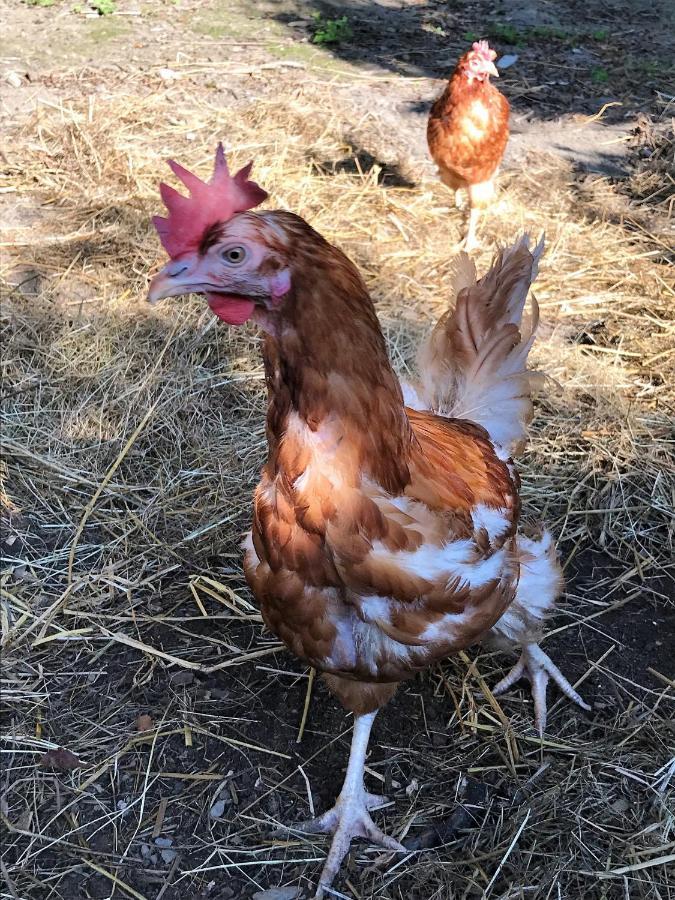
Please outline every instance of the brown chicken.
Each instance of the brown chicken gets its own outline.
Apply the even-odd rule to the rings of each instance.
[[[494,195],[494,180],[509,137],[509,102],[490,82],[490,76],[499,77],[494,61],[497,54],[490,49],[486,40],[473,43],[472,49],[462,56],[445,90],[432,106],[427,128],[427,137],[430,154],[438,167],[440,178],[455,194],[455,204],[460,205],[460,189],[467,190],[469,202],[469,222],[463,248],[469,250],[477,246],[476,227],[480,212],[489,205]]]
[[[344,784],[334,808],[299,829],[335,833],[320,879],[317,897],[331,884],[354,836],[360,836],[394,851],[404,848],[377,828],[369,813],[385,801],[365,791],[363,776],[369,735],[377,712],[395,693],[398,683],[446,656],[487,637],[521,651],[520,662],[496,688],[501,691],[526,674],[532,681],[538,727],[545,728],[547,679],[551,676],[573,701],[588,708],[538,644],[545,614],[552,609],[563,582],[551,536],[543,531],[535,538],[518,533],[519,482],[510,454],[523,446],[532,409],[527,358],[536,325],[536,302],[529,331],[521,334],[521,316],[543,245],[529,251],[526,237],[499,254],[488,274],[479,281],[466,254],[461,254],[454,285],[455,307],[439,323],[421,354],[421,385],[403,390],[391,367],[373,303],[355,265],[300,218],[286,211],[249,212],[265,194],[247,178],[249,167],[230,178],[220,146],[213,178],[206,184],[174,163],[171,167],[192,193],[189,199],[163,184],[161,192],[171,215],[154,221],[172,261],[151,281],[149,300],[196,292],[205,293],[213,313],[232,325],[251,319],[264,331],[263,351],[268,395],[267,430],[269,454],[255,493],[253,527],[246,541],[244,569],[268,627],[301,659],[320,670],[329,689],[355,717],[352,746]]]

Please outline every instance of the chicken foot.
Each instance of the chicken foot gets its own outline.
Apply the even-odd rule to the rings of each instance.
[[[482,212],[489,206],[493,199],[495,191],[494,177],[484,182],[469,184],[467,188],[469,203],[468,225],[465,237],[462,244],[464,250],[468,252],[480,248],[480,243],[477,237],[477,228]]]
[[[461,245],[462,249],[468,252],[478,249],[480,244],[477,238],[477,224],[481,214],[481,210],[475,207],[470,207],[469,211],[468,226],[466,234]]]
[[[547,711],[546,690],[549,679],[553,680],[568,698],[587,711],[592,709],[580,696],[560,670],[543,650],[535,642],[523,646],[520,658],[516,664],[506,676],[492,689],[492,693],[496,695],[502,694],[522,677],[526,677],[531,682],[531,686],[535,709],[535,724],[540,734],[543,735],[547,720]]]
[[[330,833],[334,835],[320,878],[315,898],[319,900],[324,896],[325,889],[330,888],[354,837],[362,837],[391,851],[406,852],[399,842],[383,833],[372,820],[369,811],[380,807],[387,802],[386,798],[376,796],[366,792],[363,779],[366,754],[370,733],[377,711],[364,715],[356,716],[348,765],[343,785],[334,807],[320,816],[305,823],[292,826],[292,830],[307,833]]]

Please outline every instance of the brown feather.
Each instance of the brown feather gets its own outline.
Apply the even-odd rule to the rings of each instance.
[[[269,396],[267,423],[269,456],[256,491],[251,542],[246,553],[246,576],[261,605],[264,621],[292,651],[328,674],[327,684],[348,708],[358,712],[374,708],[394,691],[397,682],[484,635],[512,601],[518,580],[518,561],[512,545],[519,512],[517,484],[509,466],[498,458],[486,430],[474,423],[404,409],[400,386],[391,368],[372,303],[352,263],[297,218],[280,212],[258,217],[273,226],[271,245],[282,231],[281,245],[292,264],[292,292],[282,308],[280,325],[264,339],[263,352]],[[476,509],[491,509],[504,528],[493,536],[473,522]],[[467,287],[458,275],[460,293]],[[262,223],[259,234],[270,238]]]
[[[378,709],[389,701],[398,687],[397,683],[361,683],[324,673],[323,679],[329,689],[338,699],[344,708],[352,712],[356,715],[364,715]]]
[[[428,122],[427,137],[430,153],[439,170],[440,178],[453,190],[489,181],[494,175],[501,161],[509,136],[509,102],[489,80],[469,83],[462,72],[463,56],[443,92],[433,104]]]

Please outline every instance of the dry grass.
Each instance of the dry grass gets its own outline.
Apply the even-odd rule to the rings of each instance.
[[[270,838],[274,823],[307,817],[308,804],[325,805],[339,784],[350,724],[319,687],[312,692],[302,743],[296,743],[309,677],[264,631],[241,576],[239,543],[249,519],[249,498],[265,448],[262,374],[254,333],[217,327],[198,299],[146,309],[143,291],[161,253],[149,223],[169,153],[206,172],[216,139],[225,134],[235,164],[256,157],[256,175],[277,206],[295,210],[357,261],[372,288],[398,370],[407,372],[420,336],[444,307],[444,282],[460,220],[435,180],[402,189],[378,184],[378,170],[349,172],[316,163],[355,158],[331,105],[332,88],[304,77],[285,85],[285,105],[264,97],[223,109],[176,86],[112,84],[108,93],[43,105],[7,142],[8,237],[15,245],[2,262],[8,292],[3,302],[5,563],[2,576],[5,897],[233,898],[279,882],[308,890],[323,855],[322,841]],[[555,379],[538,403],[532,449],[523,463],[526,512],[545,516],[559,538],[572,583],[550,643],[563,670],[579,675],[596,711],[584,720],[558,700],[543,745],[535,737],[519,690],[498,705],[488,692],[506,661],[491,655],[452,661],[406,688],[380,717],[369,765],[396,802],[385,811],[390,832],[428,841],[432,822],[445,829],[441,848],[346,871],[339,890],[358,898],[671,898],[675,823],[672,801],[672,601],[673,402],[675,398],[674,295],[667,240],[673,138],[661,124],[657,167],[642,161],[630,202],[606,179],[580,180],[557,162],[538,159],[525,172],[504,174],[498,207],[485,228],[486,242],[510,240],[521,229],[547,233],[548,251],[536,290],[544,321],[534,360]],[[42,754],[60,745],[75,753],[81,765],[71,771],[53,770]],[[666,125],[673,110],[664,102],[657,114]]]

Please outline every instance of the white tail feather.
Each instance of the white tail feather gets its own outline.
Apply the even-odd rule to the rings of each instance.
[[[494,442],[512,454],[521,451],[527,439],[527,429],[533,413],[531,395],[535,380],[542,377],[527,370],[527,357],[534,341],[539,315],[538,305],[533,297],[530,321],[523,327],[523,312],[529,289],[537,274],[538,262],[544,247],[544,237],[530,252],[528,235],[524,235],[511,246],[501,251],[484,277],[477,281],[474,265],[465,253],[459,255],[452,281],[455,304],[440,320],[420,351],[419,364],[422,381],[416,392],[429,409],[446,416],[467,419],[483,426]]]

